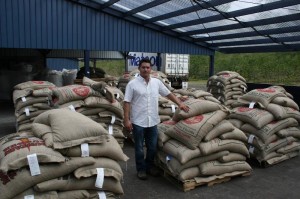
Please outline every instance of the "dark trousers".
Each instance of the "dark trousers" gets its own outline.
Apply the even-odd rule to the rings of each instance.
[[[136,167],[137,171],[149,171],[154,165],[154,160],[157,150],[158,131],[156,125],[152,127],[148,127],[146,128],[133,124],[133,133],[135,145],[135,157]],[[144,148],[144,144],[145,142],[146,150],[146,156],[145,158]]]

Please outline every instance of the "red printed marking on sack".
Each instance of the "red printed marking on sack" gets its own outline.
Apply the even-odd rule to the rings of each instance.
[[[260,92],[272,93],[276,92],[276,90],[272,88],[267,88],[263,89],[255,89]]]
[[[168,121],[161,122],[164,124],[169,125],[173,125],[177,123],[178,122],[176,122],[172,120],[168,120]]]
[[[4,149],[3,150],[5,156],[17,150],[19,150],[27,147],[30,152],[30,147],[33,146],[38,146],[45,145],[45,142],[41,140],[30,140],[26,138],[22,138],[24,139],[20,139],[20,143],[14,144],[9,146]]]
[[[33,83],[38,84],[44,84],[44,81],[32,81]]]
[[[254,110],[254,109],[246,107],[239,107],[237,110],[240,112],[248,112],[249,111]]]
[[[203,115],[197,115],[199,116],[195,116],[190,118],[188,118],[183,121],[187,124],[193,124],[201,122],[203,119],[204,118]]]
[[[91,90],[87,87],[83,86],[80,86],[72,89],[74,92],[75,93],[78,95],[83,97],[88,96],[88,95],[90,91]]]
[[[13,179],[14,179],[15,176],[17,176],[17,172],[15,171],[9,171],[6,175],[4,172],[0,171],[0,180],[1,180],[3,185],[5,185]]]

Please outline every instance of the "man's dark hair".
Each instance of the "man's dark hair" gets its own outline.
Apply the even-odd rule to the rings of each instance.
[[[142,59],[141,59],[139,63],[139,68],[142,64],[143,63],[149,63],[151,66],[151,63],[149,59],[148,58],[144,58]]]

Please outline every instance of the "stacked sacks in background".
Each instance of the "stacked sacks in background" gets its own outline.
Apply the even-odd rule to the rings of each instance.
[[[255,89],[247,93],[241,97],[239,99],[234,105],[233,111],[229,117],[233,119],[242,121],[242,123],[238,124],[240,129],[245,132],[248,138],[248,148],[252,158],[257,160],[261,165],[266,166],[275,164],[299,155],[300,145],[299,138],[300,140],[300,130],[299,125],[300,119],[299,106],[293,100],[291,94],[286,91],[282,86],[272,86],[264,89]]]
[[[27,81],[14,86],[13,97],[13,101],[15,110],[16,122],[17,122],[16,127],[17,131],[26,131],[31,129],[31,125],[34,118],[45,111],[52,108],[52,89],[56,88],[53,83],[46,81]]]
[[[190,98],[183,102],[190,107],[190,111],[187,113],[181,110],[177,109],[172,119],[164,122],[158,126],[159,132],[159,138],[158,165],[162,167],[172,174],[176,178],[181,181],[192,180],[196,180],[196,182],[207,182],[223,176],[232,176],[247,173],[252,170],[249,164],[245,161],[249,154],[246,146],[243,142],[246,138],[245,134],[237,129],[226,120],[229,113],[229,109],[219,103],[206,100]]]
[[[53,97],[54,105],[58,108],[66,108],[77,112],[82,114],[99,123],[108,130],[109,134],[113,135],[118,141],[122,147],[124,142],[125,137],[122,131],[123,127],[122,121],[124,116],[123,109],[121,104],[124,98],[123,93],[115,86],[109,86],[115,84],[111,83],[107,83],[103,81],[96,82],[84,76],[82,81],[83,85],[73,85],[61,87],[53,89]]]
[[[235,102],[241,96],[247,92],[247,86],[245,78],[242,77],[239,73],[231,71],[222,71],[210,77],[207,82],[207,91],[213,94],[213,96],[219,100],[223,104],[231,108],[231,104]]]
[[[123,153],[122,149],[114,137],[108,134],[108,131],[103,128],[102,125],[77,112],[65,109],[55,109],[46,112],[40,115],[34,120],[32,129],[34,136],[43,140],[46,146],[52,148],[61,154],[77,161],[85,161],[86,158],[94,160],[88,165],[83,165],[73,170],[69,173],[39,182],[34,186],[34,190],[41,192],[57,191],[59,195],[62,194],[64,198],[72,197],[77,194],[81,195],[89,193],[94,194],[100,191],[107,196],[118,196],[124,193],[121,185],[121,181],[123,174],[119,161],[127,161],[128,157]]]

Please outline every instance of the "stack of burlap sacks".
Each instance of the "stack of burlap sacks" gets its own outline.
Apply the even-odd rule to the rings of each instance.
[[[239,73],[231,71],[222,71],[218,73],[217,74],[210,77],[207,82],[207,91],[213,94],[213,96],[217,99],[223,104],[230,108],[231,108],[231,104],[235,102],[240,96],[244,95],[247,91],[247,86],[245,78],[242,77]]]
[[[57,108],[66,108],[75,111],[84,115],[95,121],[100,124],[113,136],[118,140],[119,144],[123,147],[125,137],[123,133],[123,120],[124,116],[123,107],[122,103],[123,103],[124,96],[123,92],[116,87],[117,86],[110,85],[104,81],[100,81],[98,82],[88,78],[84,77],[82,81],[82,85],[73,85],[61,87],[57,87],[56,89],[53,89],[53,101]]]
[[[157,165],[162,167],[174,177],[180,181],[193,180],[199,183],[203,183],[227,176],[233,176],[247,173],[252,170],[249,164],[245,161],[249,154],[248,150],[245,143],[247,139],[245,134],[225,119],[229,114],[229,109],[216,100],[210,93],[200,90],[194,93],[197,97],[196,99],[192,94],[188,96],[182,92],[191,92],[186,90],[181,90],[176,93],[180,98],[185,100],[183,103],[190,107],[190,111],[187,113],[177,108],[171,120],[165,121],[158,125],[159,135],[158,143],[159,147]]]
[[[251,157],[255,159],[264,166],[272,165],[299,155],[300,145],[299,138],[300,140],[300,130],[299,126],[300,118],[299,107],[293,99],[293,96],[280,86],[271,86],[271,87],[260,89],[255,89],[245,94],[241,97],[238,100],[234,105],[233,111],[229,116],[231,122],[238,128],[245,132],[247,136],[248,147]]]
[[[26,131],[30,131],[32,123],[35,117],[47,110],[52,109],[59,109],[66,108],[80,113],[88,117],[102,125],[112,135],[118,140],[119,144],[123,147],[125,137],[123,133],[123,119],[124,115],[122,106],[124,95],[122,91],[117,88],[113,78],[109,77],[104,81],[97,82],[85,77],[83,79],[83,85],[76,84],[60,87],[55,87],[55,85],[50,82],[44,81],[29,81],[16,85],[13,93],[13,97],[15,106],[15,114],[17,118],[17,132]]]
[[[40,114],[52,108],[52,89],[56,88],[53,83],[46,81],[29,81],[18,84],[14,86],[13,97],[13,101],[15,110],[16,122],[16,131],[25,131],[31,129],[32,121]]]
[[[78,198],[116,198],[124,193],[121,184],[123,173],[119,163],[121,161],[127,161],[128,157],[123,153],[122,149],[114,137],[98,123],[79,113],[65,109],[53,109],[41,114],[34,119],[32,126],[32,132],[21,132],[8,135],[0,139],[1,154],[0,158],[0,175],[1,181],[0,185],[1,195],[1,199],[20,198],[57,198],[61,199]]]

